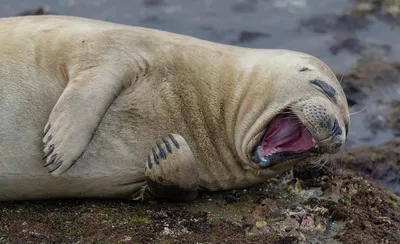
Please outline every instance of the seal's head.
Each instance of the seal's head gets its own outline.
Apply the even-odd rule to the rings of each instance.
[[[346,98],[339,82],[336,77],[326,64],[312,56],[301,53],[281,50],[275,50],[265,55],[268,59],[260,57],[254,64],[254,69],[244,77],[251,80],[249,84],[250,88],[244,94],[246,103],[241,104],[238,113],[237,127],[243,132],[236,135],[235,144],[240,156],[245,163],[247,168],[263,169],[267,171],[281,172],[289,168],[299,161],[309,157],[336,153],[342,148],[347,138],[349,123],[349,113]]]

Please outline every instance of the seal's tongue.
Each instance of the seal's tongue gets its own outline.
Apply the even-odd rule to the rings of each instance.
[[[292,114],[281,114],[274,118],[270,124],[261,144],[259,151],[260,156],[264,156],[269,155],[273,153],[280,152],[300,152],[308,150],[315,147],[316,143],[312,136],[304,126],[300,120]]]

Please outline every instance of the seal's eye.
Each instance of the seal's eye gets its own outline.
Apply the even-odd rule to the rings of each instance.
[[[332,86],[325,82],[317,79],[309,81],[315,86],[313,87],[315,87],[322,92],[330,99],[334,101],[336,101],[336,97],[337,93],[335,89]]]
[[[310,71],[312,70],[306,67],[302,67],[299,71],[300,72]]]

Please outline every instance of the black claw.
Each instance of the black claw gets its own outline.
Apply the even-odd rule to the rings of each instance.
[[[148,168],[151,169],[152,168],[152,164],[150,154],[148,156]]]
[[[48,157],[53,151],[55,147],[55,145],[53,144],[51,145],[50,145],[49,149],[45,154],[42,159],[44,159]]]
[[[171,153],[172,153],[171,147],[169,142],[163,137],[162,138],[162,139],[165,145],[168,152]]]
[[[62,160],[59,162],[49,171],[47,172],[51,173],[56,170],[63,164],[63,160]]]
[[[161,158],[164,159],[166,158],[166,154],[164,150],[158,142],[156,142],[158,149],[159,149]]]
[[[42,166],[45,167],[46,167],[53,163],[54,163],[55,159],[57,158],[57,154],[53,155],[52,155],[49,161],[48,161]]]
[[[155,147],[152,147],[153,157],[154,155],[154,161],[157,163],[155,164],[159,164],[159,158],[154,148]]]
[[[180,146],[173,135],[171,133],[169,136],[176,147],[177,148],[178,148],[179,150]]]
[[[48,125],[47,125],[44,131],[43,136],[44,137],[48,132],[50,128],[50,124]]]

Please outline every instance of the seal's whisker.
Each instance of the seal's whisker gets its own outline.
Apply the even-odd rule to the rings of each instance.
[[[311,164],[313,168],[315,168],[321,165],[321,163],[324,159],[325,158],[322,157],[318,158],[312,161]]]
[[[324,168],[328,162],[328,160],[327,155],[325,155],[321,157],[319,161],[316,162],[319,164],[315,165],[315,169],[316,167],[318,171]]]
[[[348,84],[344,84],[343,86],[342,82],[344,77],[343,73],[339,81],[339,83],[341,86],[343,90]]]
[[[366,105],[364,108],[359,111],[355,112],[349,114],[349,116],[355,115],[359,113],[360,113],[366,109],[367,109],[368,106]]]
[[[343,82],[344,75],[342,73],[342,75],[340,79],[339,82],[342,86],[342,80]]]
[[[311,162],[313,168],[316,168],[318,171],[331,164],[328,163],[334,158],[333,155],[325,154],[321,156],[319,156],[321,157]],[[333,168],[333,165],[332,166]],[[329,167],[328,168],[329,170]]]
[[[354,109],[356,105],[354,105],[350,107],[349,109],[350,113],[352,109],[353,110]]]

